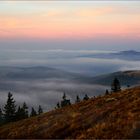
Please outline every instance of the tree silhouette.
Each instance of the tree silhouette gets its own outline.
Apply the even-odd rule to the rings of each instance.
[[[43,114],[43,110],[41,106],[39,105],[38,112],[39,116],[42,112]]]
[[[3,119],[3,114],[1,108],[0,109],[0,124],[1,126],[4,120]]]
[[[70,100],[66,99],[66,96],[65,91],[62,98],[63,100],[61,102],[61,107],[68,106],[66,105],[71,105],[71,104]]]
[[[108,95],[109,93],[109,92],[106,88],[105,95]]]
[[[112,92],[116,92],[121,91],[120,81],[116,78],[114,78],[113,83],[112,81],[111,88]]]
[[[84,100],[88,100],[89,98],[87,94],[86,93],[83,99]]]
[[[66,95],[64,91],[63,98],[62,96],[63,100],[66,100]]]
[[[23,119],[28,118],[28,107],[24,101],[22,108],[23,110]]]
[[[19,106],[16,113],[16,120],[20,120],[23,119],[28,118],[28,108],[25,102],[24,102],[22,107]]]
[[[80,102],[80,99],[78,95],[76,97],[76,103]]]
[[[127,88],[131,87],[129,86],[131,85],[127,85]]]
[[[60,108],[60,103],[58,101],[57,106],[57,108]]]
[[[19,106],[16,112],[16,121],[23,119],[23,109]]]
[[[31,112],[30,117],[36,116],[37,114],[37,113],[33,107],[32,108]]]
[[[0,110],[0,121],[2,118],[2,114],[3,116],[2,112],[1,107]]]
[[[6,122],[10,122],[15,120],[16,108],[15,102],[12,96],[13,96],[9,91],[8,96],[7,103],[5,104],[4,109],[4,118]]]

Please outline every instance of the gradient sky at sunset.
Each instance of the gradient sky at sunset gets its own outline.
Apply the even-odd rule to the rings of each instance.
[[[22,39],[26,39],[51,40],[89,40],[103,38],[114,39],[122,41],[123,39],[128,41],[132,40],[132,42],[139,42],[140,38],[140,2],[138,1],[94,1],[75,1],[77,2],[71,1],[44,1],[40,2],[34,1],[22,1],[18,2],[14,1],[0,1],[0,40]]]
[[[0,38],[17,38],[21,37],[30,38],[84,38],[90,38],[107,35],[110,36],[123,37],[127,37],[140,38],[140,2],[98,2],[93,1],[87,2],[63,2],[57,1],[51,2],[50,1],[44,2],[17,2],[14,1],[10,2],[1,2],[0,7]]]

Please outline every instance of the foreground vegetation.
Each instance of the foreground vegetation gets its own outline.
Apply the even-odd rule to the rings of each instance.
[[[89,99],[89,100],[82,101],[73,105],[67,106],[33,117],[16,122],[5,125],[0,127],[0,138],[48,138],[46,139],[55,138],[75,138],[79,139],[90,138],[115,138],[119,139],[130,138],[139,138],[140,136],[140,97],[140,87],[132,88],[98,97]]]
[[[18,106],[18,109],[17,106],[12,94],[9,91],[8,95],[8,97],[6,103],[7,104],[5,104],[3,109],[0,108],[0,126],[10,122],[13,122],[18,121],[24,119],[28,119],[26,118],[31,117],[39,115],[44,112],[43,111],[43,110],[41,106],[39,104],[38,111],[37,113],[36,111],[32,106],[31,112],[29,115],[28,107],[25,102],[24,102],[22,106]]]

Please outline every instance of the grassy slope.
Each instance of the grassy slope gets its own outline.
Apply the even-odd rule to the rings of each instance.
[[[83,101],[77,104],[64,108],[51,111],[52,112],[45,113],[39,116],[30,118],[25,120],[13,123],[0,127],[0,138],[137,138],[140,136],[133,133],[139,133],[140,123],[140,87],[134,87],[136,88],[129,89],[121,92],[99,97],[95,99],[91,99],[87,101]]]

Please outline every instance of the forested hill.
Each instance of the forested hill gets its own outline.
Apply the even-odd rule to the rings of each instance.
[[[52,138],[75,138],[79,139],[90,138],[115,138],[119,139],[130,138],[140,138],[140,86],[138,87],[132,88],[119,92],[97,97],[96,98],[92,98],[86,101],[82,101],[79,103],[54,110],[44,114],[17,122],[8,124],[0,127],[0,138],[45,138],[49,139]]]

